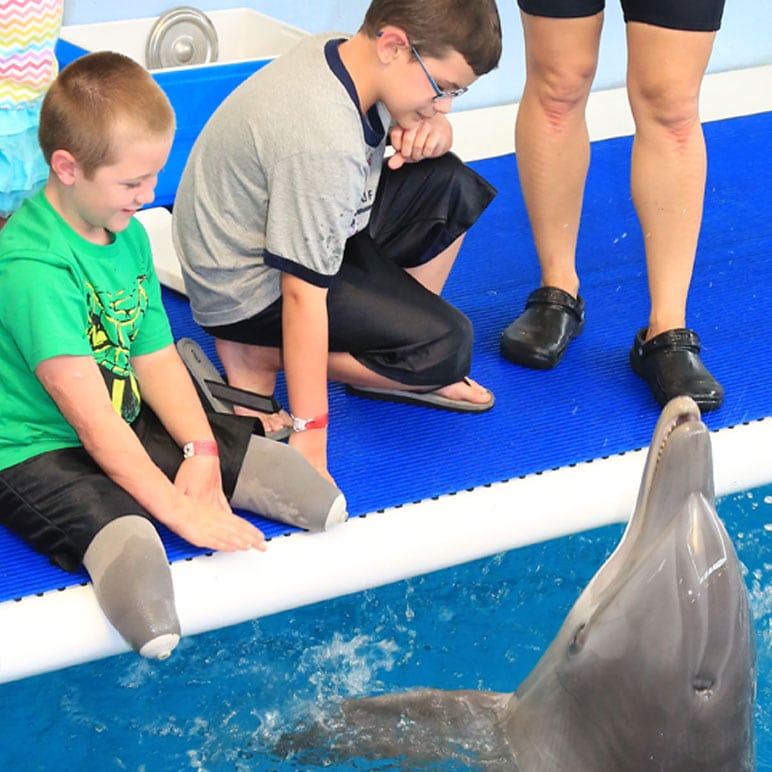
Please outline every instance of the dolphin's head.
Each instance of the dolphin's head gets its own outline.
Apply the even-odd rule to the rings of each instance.
[[[735,550],[715,510],[710,435],[693,400],[678,397],[664,408],[650,445],[637,504],[620,544],[580,596],[552,645],[513,699],[510,722],[520,736],[523,769],[550,769],[551,759],[563,758],[564,744],[571,746],[576,769],[753,770],[753,705],[755,690],[755,654],[747,592]]]

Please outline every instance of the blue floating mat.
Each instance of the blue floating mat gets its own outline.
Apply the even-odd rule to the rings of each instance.
[[[330,386],[329,468],[348,499],[352,517],[647,446],[659,412],[644,383],[629,370],[627,355],[636,331],[648,323],[648,292],[642,240],[629,192],[629,163],[632,139],[628,137],[594,143],[578,249],[578,266],[587,307],[587,325],[556,371],[533,371],[517,367],[498,356],[499,334],[522,310],[526,297],[539,283],[538,266],[519,188],[513,155],[476,162],[472,165],[498,188],[499,195],[468,236],[443,294],[473,320],[476,336],[472,376],[496,394],[496,408],[483,415],[452,414],[416,406],[381,403],[352,397],[338,383]],[[704,220],[689,301],[688,322],[700,334],[705,362],[727,390],[723,408],[704,417],[711,430],[772,417],[772,299],[772,195],[769,184],[772,174],[772,112],[705,124],[709,164]],[[86,573],[66,574],[0,528],[0,602],[88,582]],[[216,362],[212,341],[193,323],[186,298],[166,289],[164,298],[176,337],[193,337]],[[203,552],[161,528],[171,561],[190,558]],[[270,538],[296,530],[259,517],[252,518]],[[280,380],[276,396],[286,404],[286,389]],[[475,529],[474,511],[469,513],[469,532]]]

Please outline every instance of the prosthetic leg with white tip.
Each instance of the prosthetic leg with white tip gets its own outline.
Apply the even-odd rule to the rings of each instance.
[[[257,513],[278,521],[314,531],[325,531],[346,520],[348,516],[346,500],[343,494],[336,486],[320,475],[300,452],[286,445],[262,437],[251,436],[231,501],[232,506]]]
[[[91,578],[99,604],[108,619],[129,645],[143,657],[166,660],[180,640],[180,626],[175,605],[173,584],[167,556],[159,535],[152,523],[140,515],[126,515],[113,521],[99,531],[90,544],[83,558],[83,563]]]

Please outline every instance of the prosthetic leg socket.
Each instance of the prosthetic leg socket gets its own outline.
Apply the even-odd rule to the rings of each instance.
[[[84,556],[83,563],[91,578],[99,604],[110,622],[133,649],[146,658],[166,659],[179,642],[180,626],[176,611],[171,573],[165,550],[157,531],[150,521],[140,515],[126,515],[111,522],[94,537]]]
[[[316,470],[300,452],[284,444],[253,435],[247,449],[231,502],[233,506],[255,512],[278,521],[314,531],[326,531],[348,518],[347,505],[343,493]]]

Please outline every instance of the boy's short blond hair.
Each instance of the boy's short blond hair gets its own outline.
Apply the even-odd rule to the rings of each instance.
[[[500,19],[495,0],[373,0],[367,11],[361,30],[370,38],[374,38],[384,26],[393,25],[403,30],[421,55],[441,59],[454,51],[461,54],[478,77],[497,67],[502,51],[502,40]]]
[[[45,96],[41,110],[38,136],[43,155],[49,164],[54,151],[61,149],[69,152],[77,161],[87,178],[91,178],[98,168],[116,162],[119,153],[118,138],[152,139],[172,136],[175,129],[174,112],[164,92],[145,68],[130,58],[119,53],[104,51],[86,55],[74,61],[62,70]]]

